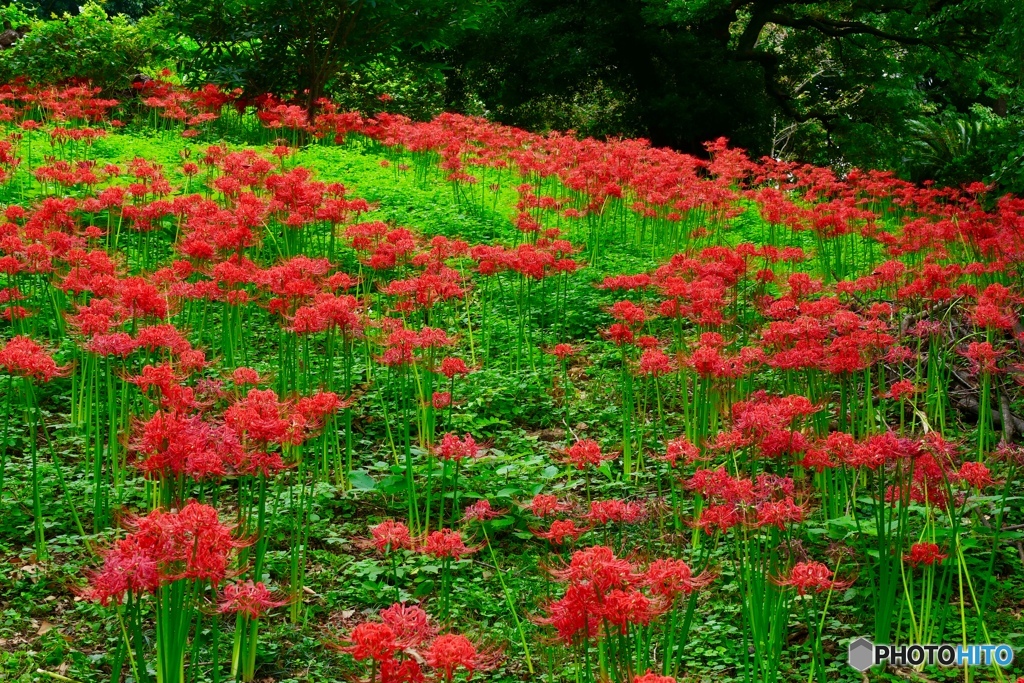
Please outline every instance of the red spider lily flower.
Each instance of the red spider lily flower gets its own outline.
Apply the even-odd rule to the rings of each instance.
[[[156,558],[141,545],[137,537],[131,535],[120,540],[105,554],[103,568],[90,577],[90,586],[84,593],[85,597],[98,601],[105,606],[114,601],[120,603],[126,594],[138,595],[149,592],[155,592],[161,584],[162,580],[160,567]]]
[[[634,578],[633,566],[627,560],[616,557],[612,549],[606,546],[593,546],[575,552],[570,560],[569,565],[563,569],[553,571],[552,574],[558,579],[580,585],[591,586],[601,595],[614,588],[625,586]]]
[[[471,548],[466,546],[459,531],[445,528],[430,533],[421,547],[421,551],[436,558],[450,558],[457,559],[465,555],[475,552],[477,548]]]
[[[238,386],[256,385],[260,383],[260,378],[258,372],[252,368],[244,367],[239,367],[234,370],[232,374],[232,381]]]
[[[141,391],[145,392],[153,388],[157,388],[165,399],[179,393],[191,390],[177,384],[183,378],[177,375],[168,363],[158,366],[145,366],[140,374],[133,377],[129,377],[128,381],[137,386]],[[190,409],[190,404],[185,406]]]
[[[0,314],[5,319],[9,321],[23,320],[29,317],[33,312],[23,306],[11,305],[4,309]]]
[[[973,371],[988,374],[995,374],[1000,372],[997,364],[999,359],[1007,353],[1001,350],[997,350],[988,342],[971,342],[962,354],[970,361]]]
[[[471,435],[466,434],[460,439],[455,433],[446,433],[442,438],[441,443],[437,446],[435,450],[438,457],[444,460],[457,461],[479,457],[480,453],[480,448]]]
[[[608,330],[603,334],[617,346],[622,346],[633,342],[634,338],[634,333],[628,326],[622,323],[615,323],[608,328]]]
[[[806,469],[813,470],[820,473],[826,469],[834,468],[836,464],[832,459],[828,450],[821,448],[809,448],[806,452],[804,458],[800,461],[800,465]]]
[[[352,631],[349,637],[350,646],[341,648],[342,651],[351,654],[358,662],[368,658],[380,662],[391,659],[396,652],[400,649],[394,632],[387,624],[376,622],[364,622],[357,625]]]
[[[600,500],[591,502],[589,512],[585,515],[585,519],[595,525],[602,525],[610,522],[632,524],[639,522],[646,518],[647,510],[642,503],[634,501],[613,500]]]
[[[559,360],[564,362],[567,358],[573,356],[577,350],[570,344],[564,343],[558,343],[551,349],[550,353],[558,358]]]
[[[162,554],[161,558],[167,562],[181,562],[180,572],[175,577],[209,581],[216,586],[225,577],[230,560],[229,552],[246,544],[233,538],[231,528],[221,523],[216,510],[210,506],[191,501],[176,513],[164,516],[162,521],[170,520],[170,538],[175,548],[174,555]],[[147,534],[152,525],[148,524],[150,517],[137,520],[141,534]],[[166,536],[167,530],[160,530]]]
[[[842,453],[839,457],[846,464],[852,467],[865,467],[869,469],[876,469],[884,464],[908,460],[916,457],[919,453],[919,443],[914,440],[898,438],[895,434],[887,433],[873,436],[862,442],[852,444],[852,448]],[[846,439],[845,435],[842,440]]]
[[[608,276],[596,287],[603,289],[615,291],[622,290],[629,290],[644,289],[652,286],[652,279],[650,275],[646,274],[637,274],[635,275],[624,275]]]
[[[805,397],[797,395],[781,396],[770,396],[765,392],[759,391],[754,393],[748,401],[738,402],[733,406],[734,427],[750,438],[762,440],[773,431],[782,430],[789,430],[794,420],[814,414],[821,409]]]
[[[455,341],[453,338],[449,337],[445,331],[440,329],[425,326],[418,331],[416,345],[419,348],[432,349],[452,345]]]
[[[573,520],[554,520],[547,531],[533,531],[534,535],[540,538],[547,540],[555,545],[562,545],[566,538],[576,541],[583,533],[589,532],[589,527],[579,528]]]
[[[714,470],[708,469],[698,469],[685,484],[686,488],[697,492],[709,499],[718,500],[731,504],[742,502],[747,503],[753,502],[756,497],[754,482],[747,478],[731,477],[723,466]]]
[[[670,676],[659,675],[648,669],[644,674],[635,676],[633,679],[632,683],[676,683],[676,679]]]
[[[416,333],[406,329],[399,329],[390,333],[385,343],[385,351],[378,359],[383,365],[391,367],[398,367],[411,364],[413,360],[413,352],[416,347],[417,341]]]
[[[204,421],[200,415],[184,416],[175,411],[158,410],[136,431],[141,433],[131,442],[131,448],[145,458],[136,464],[145,475],[176,476],[184,474],[196,480],[211,477],[221,477],[227,474],[227,466],[243,460],[242,447],[235,432],[225,425],[218,425]]]
[[[635,339],[634,343],[639,349],[650,350],[658,346],[659,342],[658,338],[652,335],[643,335]],[[658,361],[658,357],[656,357],[648,361],[649,365],[657,365]]]
[[[912,362],[918,356],[913,350],[905,346],[895,345],[888,349],[884,358],[885,362],[895,365]]]
[[[766,501],[758,504],[756,508],[756,526],[761,527],[774,526],[784,531],[787,525],[800,523],[803,519],[804,510],[789,497],[781,501]]]
[[[482,522],[497,518],[505,514],[508,510],[499,510],[493,509],[489,501],[485,499],[481,499],[466,507],[464,513],[464,520]]]
[[[978,297],[978,303],[971,316],[972,322],[978,327],[996,330],[1011,330],[1017,322],[1017,318],[1010,305],[1019,302],[1019,297],[1015,296],[1012,290],[999,283],[992,283]]]
[[[812,590],[818,593],[831,590],[843,590],[851,585],[853,581],[841,581],[834,579],[832,570],[820,562],[809,561],[796,563],[787,577],[780,578],[775,581],[778,585],[795,587],[801,596]]]
[[[451,406],[452,400],[452,396],[450,392],[434,392],[432,395],[432,404],[435,409],[442,410]]]
[[[720,431],[713,440],[706,441],[706,449],[713,451],[718,451],[726,453],[750,446],[750,439],[744,437],[739,430],[734,429],[726,431]]]
[[[243,434],[249,439],[261,443],[280,443],[286,439],[291,425],[288,416],[288,405],[278,400],[278,394],[272,390],[251,389],[244,398],[228,407],[225,413],[225,422],[237,432]]]
[[[642,353],[638,363],[637,370],[640,375],[654,377],[672,373],[674,370],[671,360],[664,352],[656,348],[647,348]]]
[[[421,665],[414,659],[387,659],[379,663],[380,679],[382,683],[423,683],[425,679],[423,675]],[[382,160],[382,165],[387,160]]]
[[[79,305],[75,307],[75,314],[66,316],[69,323],[76,331],[85,336],[90,336],[109,333],[117,326],[124,322],[125,310],[121,305],[109,299],[92,298],[87,306]]]
[[[603,595],[599,610],[600,615],[612,625],[617,626],[622,634],[627,634],[629,625],[647,625],[663,611],[663,606],[656,600],[651,599],[638,590],[631,588],[622,589],[616,588]]]
[[[467,375],[470,371],[463,359],[452,357],[446,357],[441,361],[440,368],[441,374],[451,379],[457,375]]]
[[[530,504],[531,513],[535,516],[542,519],[564,511],[569,509],[569,505],[559,502],[557,496],[550,494],[536,494]]]
[[[154,285],[147,282],[142,277],[129,277],[119,283],[118,291],[121,302],[127,308],[131,318],[150,317],[161,319],[166,319],[168,310],[167,302]]]
[[[586,638],[592,638],[600,634],[601,618],[599,613],[600,601],[592,586],[570,584],[562,598],[548,603],[545,607],[546,616],[537,619],[538,623],[552,626],[556,631],[559,638],[566,644],[574,644],[581,634]]]
[[[253,451],[244,451],[241,457],[234,464],[235,469],[240,475],[259,476],[270,478],[287,468],[279,453],[271,453],[259,450]]]
[[[649,565],[642,576],[642,583],[649,588],[652,594],[660,596],[670,601],[681,594],[689,594],[695,590],[705,587],[710,583],[713,577],[706,571],[694,577],[690,567],[685,561],[677,559],[667,558],[656,560]]]
[[[742,521],[741,517],[735,506],[730,504],[724,505],[711,505],[701,511],[699,518],[694,524],[697,528],[704,529],[705,533],[709,535],[716,530],[724,532],[737,525]]]
[[[598,466],[603,462],[607,460],[611,460],[615,458],[615,454],[603,454],[598,443],[591,439],[577,440],[570,448],[568,448],[564,453],[570,463],[575,466],[578,470],[582,470],[589,466]]]
[[[403,603],[395,603],[390,607],[381,611],[380,616],[382,620],[394,633],[395,642],[403,649],[417,647],[435,635],[435,628],[430,625],[427,613],[418,606],[408,606]]]
[[[392,520],[387,520],[370,528],[372,543],[380,554],[386,554],[391,551],[399,549],[413,549],[413,541],[409,528],[403,523]]]
[[[444,634],[435,638],[423,654],[427,664],[438,671],[439,678],[450,683],[459,667],[466,670],[467,680],[472,678],[473,673],[479,670],[488,670],[497,665],[499,654],[495,652],[480,652],[476,646],[466,637],[458,634]]]
[[[336,272],[327,279],[327,288],[334,290],[345,290],[350,289],[360,282],[358,279],[344,272]]]
[[[320,424],[324,418],[335,413],[342,408],[347,407],[347,403],[341,400],[335,392],[319,391],[310,396],[300,398],[295,404],[294,411],[303,418],[305,422],[316,425]]]
[[[179,330],[171,325],[151,325],[139,329],[136,339],[139,346],[153,352],[164,349],[175,355],[180,355],[191,350],[191,346]]]
[[[966,482],[973,488],[980,490],[990,486],[993,482],[989,469],[985,464],[978,462],[966,462],[962,464],[957,476],[962,481]]]
[[[296,309],[290,320],[289,330],[298,334],[313,334],[329,330],[339,330],[345,338],[357,338],[363,335],[365,322],[359,310],[359,302],[355,297],[347,295],[339,296],[323,293],[317,293],[311,302]]]
[[[233,537],[231,529],[220,522],[217,511],[211,507],[191,501],[177,512],[165,512],[159,509],[132,521],[133,531],[116,543],[113,549],[106,554],[103,568],[92,577],[89,597],[107,605],[111,601],[120,602],[126,593],[153,592],[161,585],[182,579],[208,581],[215,586],[226,577],[233,550],[245,544]]]
[[[247,581],[243,583],[228,584],[223,590],[218,611],[222,613],[242,613],[251,619],[257,619],[264,613],[270,609],[287,604],[287,600],[274,600],[273,595],[262,582]]]
[[[694,445],[685,437],[678,437],[666,443],[666,451],[663,459],[669,463],[670,467],[676,467],[680,458],[682,458],[685,464],[691,464],[699,459],[701,455],[699,449]]]
[[[765,501],[787,499],[791,499],[795,492],[795,483],[792,478],[769,473],[761,473],[756,477],[754,488],[754,495],[758,501]]]
[[[888,398],[899,401],[910,399],[917,393],[917,389],[911,381],[907,380],[901,380],[892,384],[887,395]]]
[[[399,311],[412,311],[417,306],[427,310],[432,309],[435,304],[453,299],[462,298],[467,290],[462,284],[462,275],[442,264],[437,271],[424,273],[414,278],[403,280],[394,280],[379,289],[387,296],[395,297],[394,308]],[[414,263],[430,258],[429,253],[413,259]]]
[[[0,369],[9,374],[47,382],[65,373],[68,368],[58,366],[51,356],[38,343],[26,336],[16,336],[7,342],[0,350]]]
[[[85,347],[86,351],[102,357],[114,356],[122,358],[125,358],[139,348],[138,345],[127,333],[113,333],[111,334],[99,334],[91,338],[87,343]]]
[[[938,544],[923,542],[919,542],[911,545],[910,552],[903,557],[903,560],[914,566],[929,566],[941,563],[949,556],[941,552]]]
[[[643,308],[627,300],[614,303],[609,312],[618,322],[623,323],[632,328],[640,327],[647,321],[647,315]]]

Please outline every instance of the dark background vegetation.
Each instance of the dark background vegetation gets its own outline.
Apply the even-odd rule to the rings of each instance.
[[[656,144],[699,153],[705,141],[724,136],[754,153],[836,166],[892,169],[905,178],[957,184],[978,180],[1024,194],[1024,10],[1019,0],[333,0],[110,0],[103,4],[51,0],[9,5],[2,11],[12,26],[27,25],[32,31],[0,55],[0,78],[52,82],[73,77],[89,79],[112,93],[128,93],[132,75],[169,68],[186,84],[214,83],[244,89],[250,96],[271,91],[312,110],[318,97],[328,96],[348,107],[374,112],[383,108],[423,119],[445,109],[474,114],[533,130],[572,129],[583,135],[644,137]]]

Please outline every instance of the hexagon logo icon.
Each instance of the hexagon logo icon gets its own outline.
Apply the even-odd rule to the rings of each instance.
[[[861,672],[865,671],[874,665],[874,645],[867,638],[861,637],[849,643],[848,654],[848,661],[851,667]]]

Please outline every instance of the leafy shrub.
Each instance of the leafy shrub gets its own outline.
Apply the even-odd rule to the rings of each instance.
[[[444,77],[439,65],[411,60],[404,61],[393,55],[382,55],[381,57],[345,70],[326,86],[331,96],[342,108],[372,113],[382,109],[395,113],[400,113],[416,119],[428,119],[445,110],[444,93]]]
[[[78,15],[67,14],[51,20],[32,20],[27,22],[31,30],[11,48],[0,53],[0,81],[7,82],[20,78],[34,84],[49,84],[75,80],[90,81],[108,91],[129,89],[132,77],[140,72],[154,70],[170,53],[167,46],[172,44],[164,34],[162,14],[153,14],[134,23],[122,14],[110,18],[99,4],[90,2],[80,8]],[[13,24],[28,17],[23,10],[7,8],[3,15]]]
[[[986,107],[974,106],[967,116],[948,113],[929,119],[913,120],[909,122],[912,135],[905,143],[908,151],[903,164],[906,175],[916,181],[931,179],[942,185],[963,185],[976,180],[996,185],[1001,191],[1021,194],[1024,190],[1024,172],[1020,163],[1024,157],[1024,119],[1020,115],[998,116]]]

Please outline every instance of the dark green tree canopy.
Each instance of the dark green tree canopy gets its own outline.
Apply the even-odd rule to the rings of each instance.
[[[871,127],[875,146],[879,135],[887,143],[904,132],[907,113],[978,104],[1000,106],[999,84],[1007,75],[998,73],[988,48],[1019,20],[1016,4],[1002,0],[854,0],[847,2],[797,0],[646,0],[653,21],[670,24],[709,22],[718,26],[714,32],[732,59],[757,65],[764,79],[764,90],[787,120],[796,123],[814,122],[829,134],[847,135],[861,125]]]
[[[1018,0],[106,0],[102,7],[63,0],[28,0],[5,10],[9,19],[60,15],[54,22],[35,21],[34,36],[0,55],[0,69],[31,78],[86,77],[120,89],[135,72],[169,64],[188,84],[210,83],[299,99],[312,115],[318,98],[328,95],[346,107],[377,111],[380,93],[397,94],[390,108],[423,118],[446,108],[481,115],[534,130],[569,129],[595,136],[629,135],[691,152],[702,152],[705,141],[723,136],[753,152],[831,165],[894,168],[910,179],[956,183],[979,178],[1024,191],[1024,4]],[[116,35],[117,59],[94,47],[107,34]]]
[[[303,95],[310,112],[338,74],[385,54],[404,52],[410,55],[437,48],[463,31],[478,25],[492,7],[488,0],[213,0],[169,0],[167,7],[177,27],[197,43],[198,49],[185,63],[186,77],[242,87],[251,92],[297,93]]]
[[[965,116],[980,109],[1001,117],[1021,111],[1019,96],[1022,8],[1011,0],[661,0],[507,0],[491,25],[463,40],[446,60],[455,67],[448,96],[451,106],[467,106],[472,93],[500,120],[527,126],[581,127],[586,133],[645,135],[655,142],[694,151],[705,140],[724,135],[760,153],[791,153],[817,162],[898,165],[916,136],[912,119]]]
[[[734,63],[708,26],[652,22],[647,4],[641,0],[513,0],[502,4],[502,10],[483,30],[470,34],[442,58],[454,68],[449,80],[449,105],[456,108],[470,107],[473,96],[479,99],[490,114],[507,123],[530,127],[575,128],[592,135],[641,135],[654,141],[692,150],[727,127],[737,141],[748,144],[767,135],[769,118],[758,73],[751,65]]]

